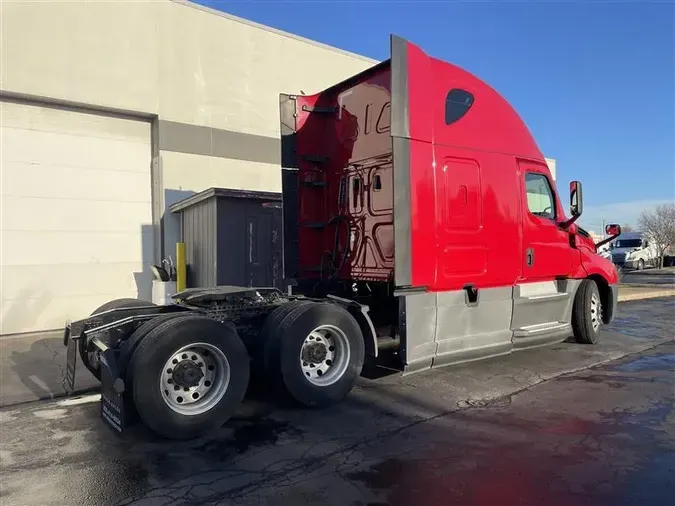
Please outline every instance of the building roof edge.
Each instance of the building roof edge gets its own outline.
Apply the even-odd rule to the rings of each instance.
[[[243,18],[186,0],[168,0],[174,3],[226,18],[226,19],[260,29],[285,37],[321,48],[345,55],[368,63],[376,64],[380,61],[332,46],[287,32]]]

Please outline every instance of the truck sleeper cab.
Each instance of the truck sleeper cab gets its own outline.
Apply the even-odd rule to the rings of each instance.
[[[375,328],[400,342],[400,366],[406,372],[507,353],[513,350],[564,340],[574,331],[581,341],[596,341],[599,325],[612,320],[617,294],[617,274],[611,263],[595,254],[595,246],[572,224],[581,212],[581,184],[574,181],[571,187],[575,215],[567,219],[546,162],[525,124],[501,96],[478,78],[451,64],[430,57],[413,44],[394,36],[391,40],[391,59],[313,96],[281,95],[282,153],[286,277],[299,278],[298,291],[314,295],[334,293],[368,304]],[[590,327],[581,324],[579,315],[586,305],[593,322]]]
[[[601,325],[612,321],[617,299],[617,273],[612,263],[596,254],[597,246],[575,222],[583,208],[581,182],[570,183],[570,218],[566,217],[548,168],[528,129],[510,105],[489,86],[460,68],[431,57],[406,40],[392,36],[390,59],[312,96],[280,94],[284,265],[288,294],[271,288],[229,287],[191,288],[175,295],[173,304],[160,306],[132,299],[112,300],[83,320],[67,323],[63,342],[68,348],[67,383],[72,392],[77,358],[102,382],[101,417],[119,433],[136,418],[164,437],[183,439],[199,436],[225,423],[242,400],[251,374],[260,375],[269,387],[310,408],[338,403],[351,389],[365,365],[385,364],[406,373],[493,356],[574,337],[580,343],[596,343]],[[619,226],[611,226],[612,239],[620,233]]]

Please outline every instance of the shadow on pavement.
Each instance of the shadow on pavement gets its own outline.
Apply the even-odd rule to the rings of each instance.
[[[0,392],[0,406],[9,406],[41,399],[50,399],[65,395],[64,378],[66,362],[66,349],[63,345],[62,333],[54,333],[13,337],[0,339],[0,381],[2,385]],[[76,391],[85,391],[95,387],[99,384],[79,361],[76,376]]]

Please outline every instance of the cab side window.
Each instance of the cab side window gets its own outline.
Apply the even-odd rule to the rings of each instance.
[[[527,173],[525,177],[527,200],[529,211],[534,215],[554,220],[556,213],[555,199],[553,193],[552,188],[548,179],[545,175],[536,173]]]

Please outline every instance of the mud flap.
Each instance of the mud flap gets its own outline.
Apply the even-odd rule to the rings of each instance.
[[[115,354],[113,350],[109,349],[101,354],[101,410],[100,415],[104,422],[117,433],[120,434],[130,425],[131,420],[129,415],[129,411],[125,405],[124,386],[124,382],[118,377]]]
[[[78,341],[72,338],[68,335],[63,338],[67,343],[67,360],[66,364],[65,387],[68,394],[74,392],[77,359],[78,353]],[[69,334],[70,329],[66,327],[66,333]]]

